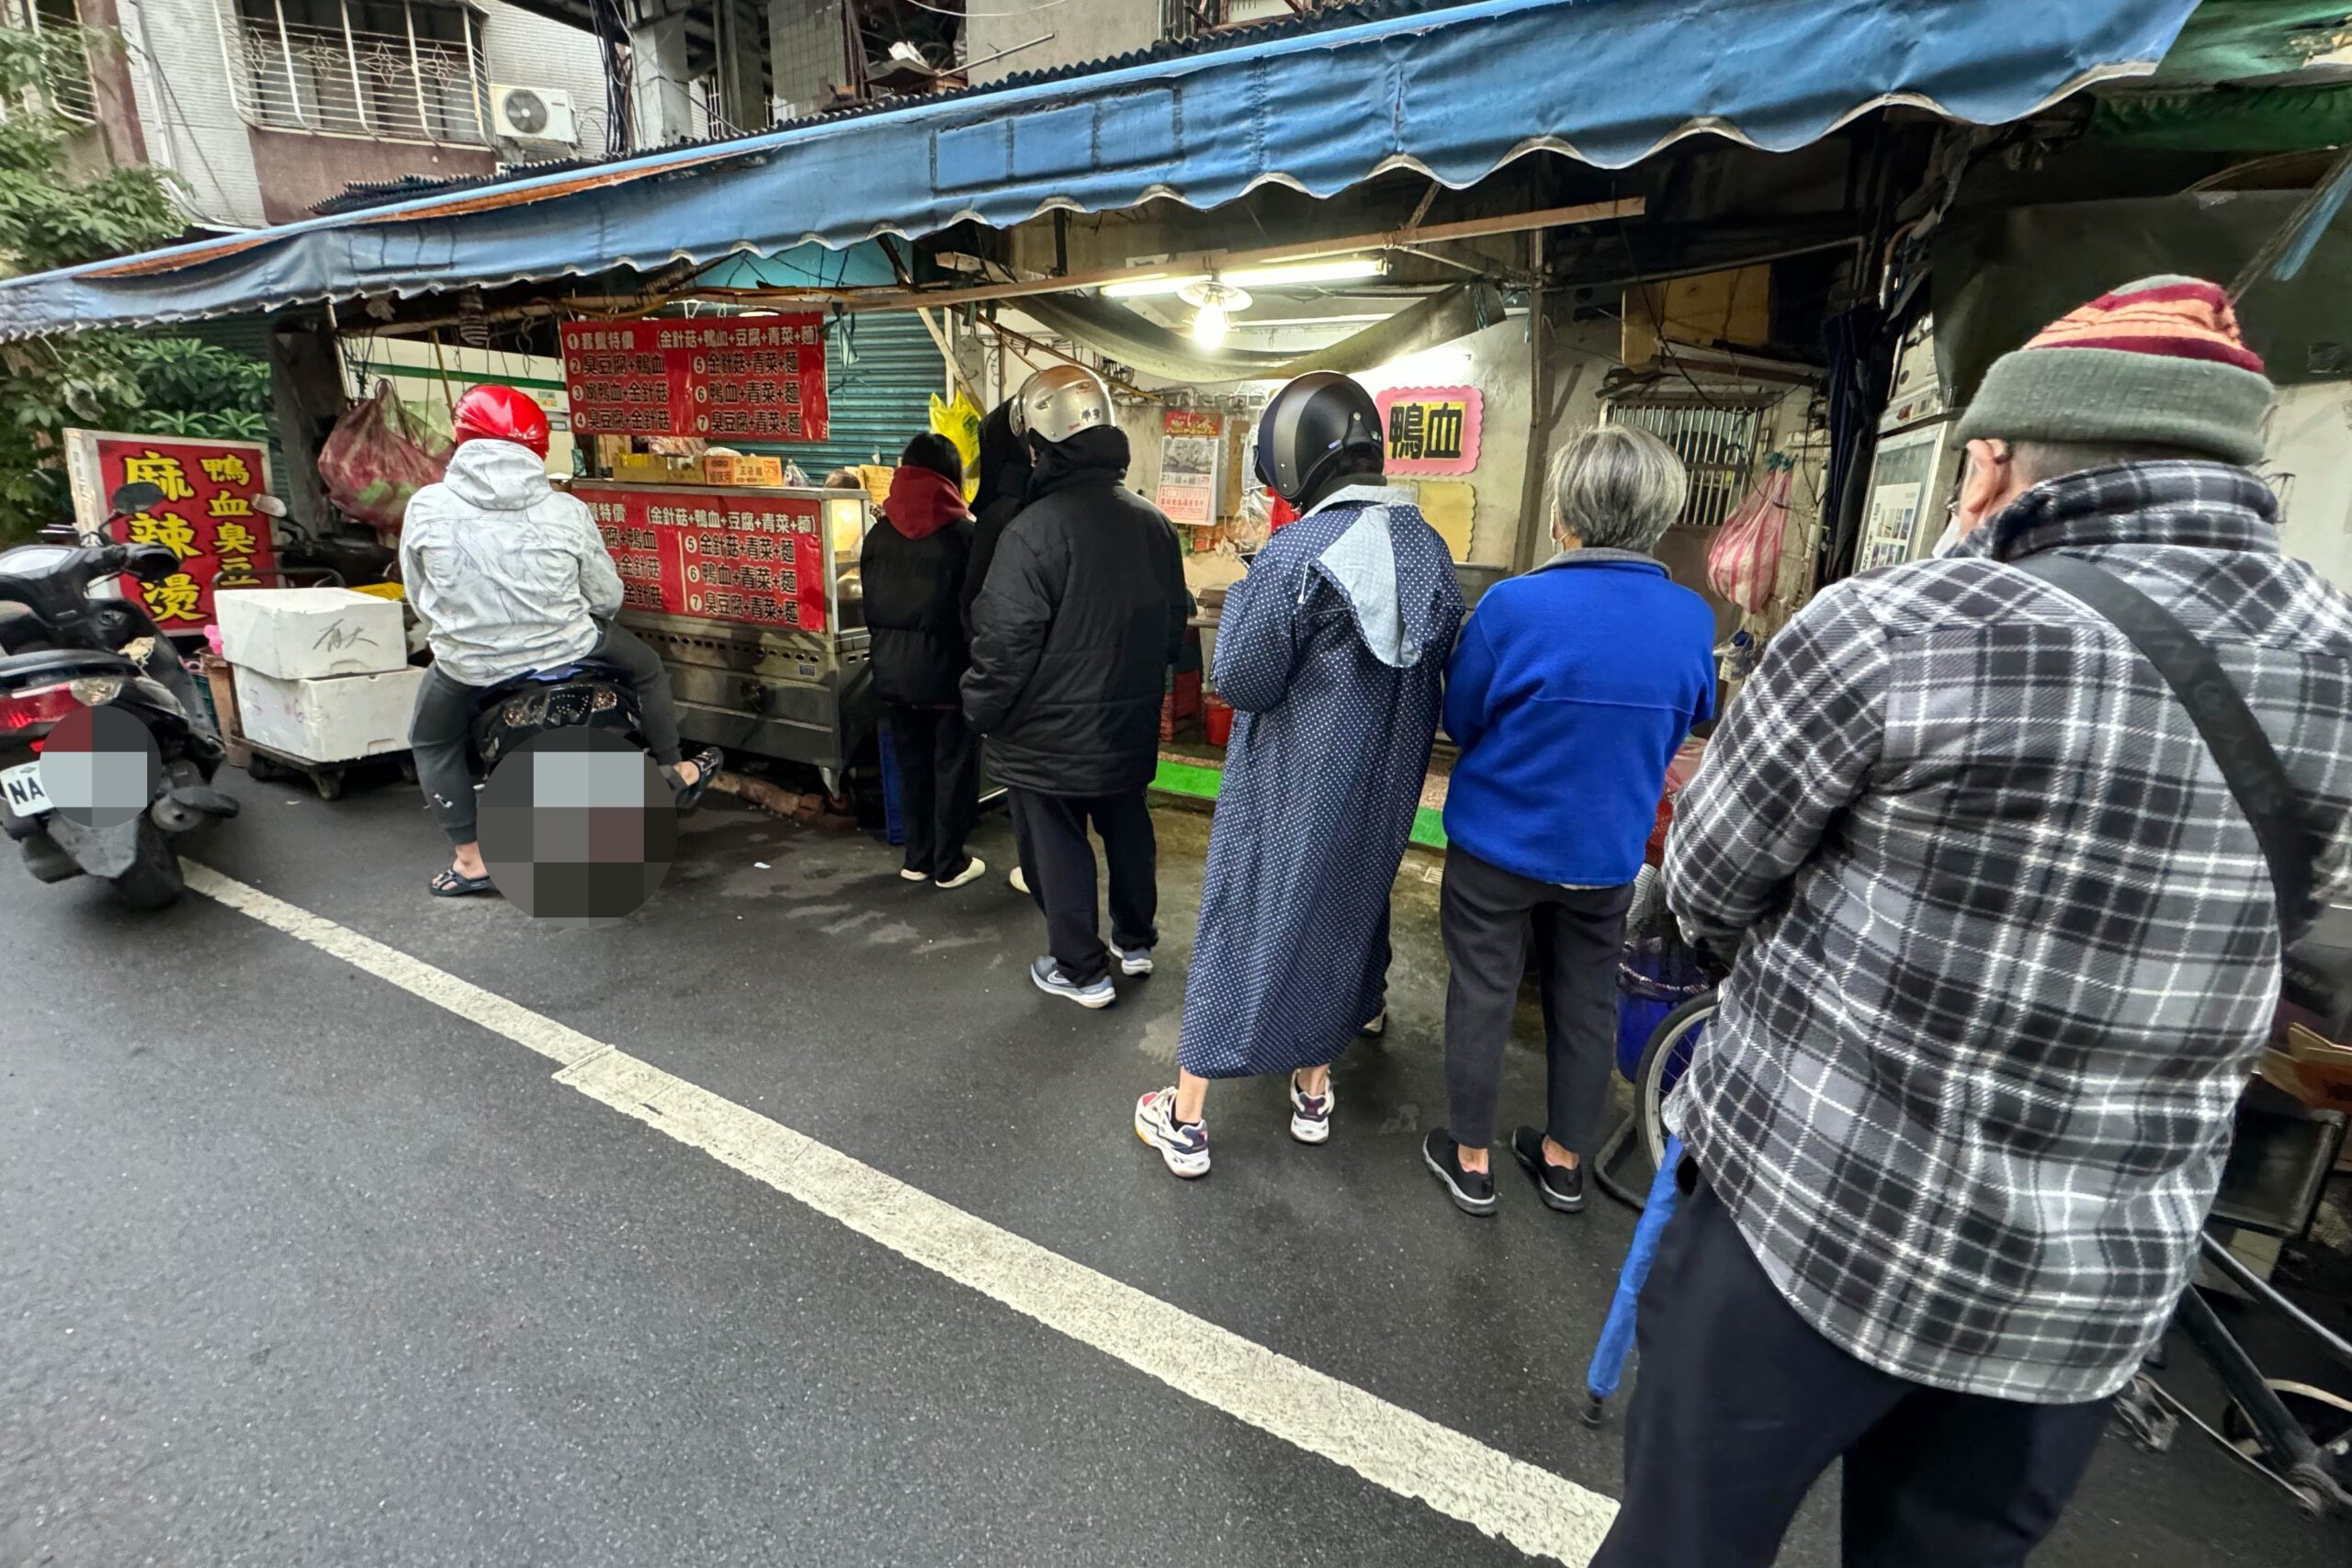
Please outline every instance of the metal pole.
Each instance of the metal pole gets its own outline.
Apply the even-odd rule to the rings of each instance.
[[[467,59],[468,95],[477,136],[483,142],[491,141],[487,75],[478,56],[474,29],[477,14],[469,6],[460,10],[460,21]]]
[[[356,112],[364,130],[373,130],[368,111],[364,89],[356,64],[356,48],[349,14],[347,0],[339,0],[339,12],[346,46],[346,60],[355,96]]]
[[[1544,483],[1551,407],[1548,370],[1547,285],[1544,231],[1539,229],[1532,233],[1531,244],[1533,281],[1529,296],[1530,410],[1521,505],[1511,558],[1514,572],[1523,573],[1532,569],[1540,539],[1548,532],[1545,512]]]
[[[279,33],[282,57],[286,71],[290,102],[297,122],[307,125],[311,122],[303,111],[290,47],[290,37],[281,0],[273,0]]]
[[[414,30],[413,8],[403,2],[402,12],[412,71],[412,82],[419,117],[420,136],[428,141],[438,141],[439,138],[434,134],[424,90],[421,59]]]

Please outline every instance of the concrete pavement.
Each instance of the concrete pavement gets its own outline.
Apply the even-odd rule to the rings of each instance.
[[[0,1563],[966,1562],[1517,1562],[1519,1551],[999,1304],[553,1081],[544,1058],[205,898],[141,920],[91,886],[37,887],[12,861],[0,870],[0,942],[15,975],[0,1058]],[[1419,1168],[1414,1144],[1442,1106],[1435,1054],[1442,976],[1419,859],[1401,880],[1393,1030],[1342,1059],[1334,1143],[1306,1151],[1284,1136],[1278,1084],[1219,1086],[1209,1107],[1217,1169],[1194,1187],[1170,1179],[1125,1126],[1135,1096],[1169,1079],[1204,818],[1163,813],[1163,970],[1100,1015],[1036,995],[1023,973],[1040,923],[999,878],[950,895],[898,882],[888,852],[721,807],[695,818],[668,888],[623,928],[550,932],[495,902],[426,899],[435,836],[396,786],[334,803],[237,779],[249,808],[194,858],[783,1123],[1055,1254],[1581,1487],[1614,1494],[1614,1438],[1578,1427],[1573,1409],[1631,1220],[1605,1202],[1579,1221],[1548,1215],[1507,1171],[1498,1222],[1459,1217]],[[2188,1440],[2163,1460],[2109,1443],[2072,1519],[2037,1562],[2189,1564],[2324,1560],[2343,1537],[2294,1518],[2264,1483]],[[1784,1562],[1829,1563],[1834,1482],[1810,1504]],[[1511,1062],[1512,1114],[1540,1106],[1538,1064],[1523,1050]],[[978,847],[1001,867],[1010,847],[999,823]]]

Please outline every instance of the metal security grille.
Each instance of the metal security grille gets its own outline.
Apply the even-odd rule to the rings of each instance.
[[[487,88],[474,15],[468,7],[383,0],[243,0],[232,47],[242,107],[254,123],[269,127],[444,143],[484,144]]]
[[[1662,395],[1604,404],[1604,422],[1636,426],[1659,436],[1681,457],[1690,474],[1690,493],[1679,525],[1713,528],[1723,524],[1749,488],[1759,454],[1757,449],[1764,405],[1731,401],[1703,402],[1694,396]]]
[[[6,21],[37,34],[41,41],[43,94],[51,108],[62,118],[85,126],[95,122],[96,100],[87,39],[80,22],[76,0],[13,0],[6,8]]]

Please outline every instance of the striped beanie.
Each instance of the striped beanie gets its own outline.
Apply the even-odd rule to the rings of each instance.
[[[2210,281],[2159,275],[2129,284],[2076,309],[1993,365],[1960,423],[1961,437],[2100,443],[2148,443],[2179,447],[2250,465],[2262,457],[2260,426],[2274,392],[2260,358],[2245,346],[2226,293]]]

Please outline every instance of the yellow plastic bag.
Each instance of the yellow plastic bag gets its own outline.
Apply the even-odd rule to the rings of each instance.
[[[959,389],[951,402],[934,394],[930,397],[930,429],[946,437],[958,451],[965,471],[964,495],[967,502],[976,497],[979,482],[979,431],[984,414],[965,390]]]

